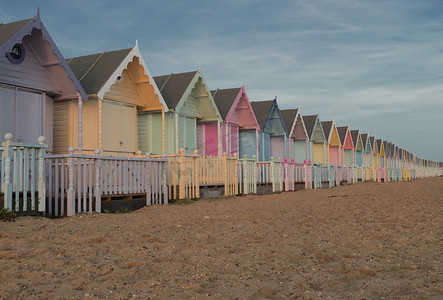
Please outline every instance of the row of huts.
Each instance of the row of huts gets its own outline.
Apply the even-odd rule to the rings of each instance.
[[[219,156],[226,152],[229,157],[236,153],[241,157],[255,155],[258,161],[269,161],[270,157],[294,159],[297,163],[309,160],[323,164],[358,165],[385,165],[386,157],[399,156],[411,160],[420,160],[414,154],[392,143],[348,126],[338,126],[334,120],[324,121],[317,115],[303,116],[300,108],[280,110],[277,99],[262,101],[250,101],[244,84],[235,88],[210,90],[201,69],[184,73],[174,73],[152,77],[137,44],[132,48],[64,59],[38,16],[31,19],[0,25],[1,42],[0,79],[0,134],[12,133],[14,141],[35,143],[39,135],[45,135],[49,153],[58,154],[66,153],[69,146],[73,146],[79,153],[92,154],[98,148],[103,155],[132,156],[139,152],[157,154],[176,154],[181,147],[190,155],[197,148],[200,155]]]
[[[139,156],[143,153],[177,155],[183,148],[185,154],[193,155],[196,148],[201,156],[221,157],[225,152],[228,157],[250,158],[260,162],[280,159],[298,163],[309,161],[324,165],[384,167],[393,160],[411,162],[418,166],[442,167],[441,163],[423,159],[395,144],[349,126],[338,126],[334,120],[324,121],[317,115],[303,115],[300,108],[292,109],[280,109],[276,98],[264,101],[250,101],[244,83],[237,87],[226,89],[210,89],[201,69],[152,77],[136,42],[134,47],[121,50],[105,52],[65,59],[62,55],[43,24],[38,13],[31,19],[0,25],[0,136],[11,133],[10,141],[18,143],[36,143],[38,136],[44,136],[48,154],[54,155],[67,153],[69,147],[73,147],[76,154],[127,157]]]

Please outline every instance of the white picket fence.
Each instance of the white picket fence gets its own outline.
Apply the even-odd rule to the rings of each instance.
[[[47,145],[44,144],[45,138],[41,136],[38,139],[39,144],[29,144],[12,142],[13,135],[9,133],[4,136],[5,140],[0,148],[1,155],[0,172],[0,192],[3,194],[4,208],[18,212],[29,213],[34,213],[43,212],[45,208],[44,159],[45,158]]]
[[[152,159],[148,153],[145,157],[110,157],[100,156],[100,151],[96,150],[95,155],[86,155],[74,154],[74,150],[71,146],[67,155],[47,155],[46,160],[46,173],[47,203],[46,214],[60,216],[69,216],[81,212],[101,212],[101,198],[105,196],[128,195],[146,195],[146,205],[161,204],[168,204],[167,173],[167,159]]]

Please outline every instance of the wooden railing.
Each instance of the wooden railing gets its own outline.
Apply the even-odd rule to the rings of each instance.
[[[101,212],[101,197],[106,196],[143,194],[146,198],[146,205],[163,204],[168,204],[167,173],[167,159],[152,159],[149,154],[145,158],[123,157],[112,157],[100,156],[100,151],[96,150],[94,155],[86,155],[74,154],[74,148],[70,147],[68,155],[47,155],[46,160],[46,171],[47,201],[46,214],[58,216],[71,215],[81,212]]]
[[[5,140],[0,148],[1,155],[0,170],[0,193],[3,193],[4,208],[18,212],[29,213],[33,214],[45,211],[44,157],[45,159],[47,145],[44,144],[45,138],[41,136],[38,139],[39,144],[29,144],[12,142],[13,135],[8,133],[4,136]]]

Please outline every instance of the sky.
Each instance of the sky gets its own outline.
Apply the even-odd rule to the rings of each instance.
[[[65,58],[134,47],[136,39],[151,74],[155,76],[196,70],[201,66],[206,81],[210,89],[240,87],[244,82],[250,101],[270,100],[276,97],[280,109],[300,108],[303,115],[319,114],[322,121],[335,119],[337,126],[350,125],[351,129],[357,129],[405,148],[422,158],[443,162],[443,1],[390,0],[382,1],[375,0],[249,1],[138,0],[112,1],[99,0],[53,1],[30,0],[0,6],[0,22],[5,23],[34,17],[39,6],[42,21]]]

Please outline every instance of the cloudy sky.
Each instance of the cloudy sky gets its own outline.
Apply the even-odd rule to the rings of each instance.
[[[3,5],[0,9],[0,22],[5,23],[33,17],[38,6],[44,24],[65,57],[69,57],[133,47],[136,39],[150,71],[153,76],[195,70],[201,66],[210,89],[237,87],[245,83],[249,98],[256,101],[277,98],[281,109],[301,107],[302,115],[317,114],[325,121],[335,118],[337,125],[347,125],[395,143],[427,159],[443,161],[443,0],[413,0],[372,1],[360,0],[264,1],[203,1],[130,0],[122,1],[89,0],[63,1],[15,1],[13,5]]]

